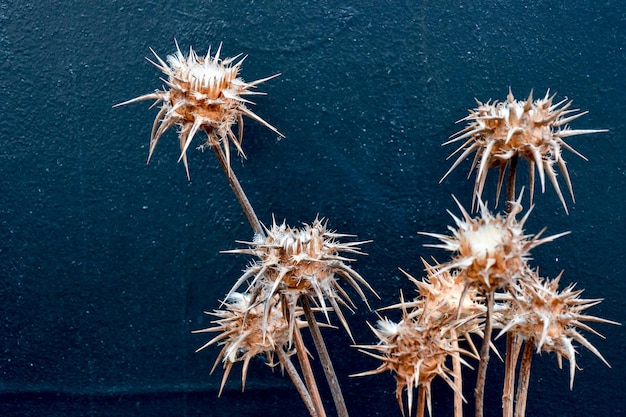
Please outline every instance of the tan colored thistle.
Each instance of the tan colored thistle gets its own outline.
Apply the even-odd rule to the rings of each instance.
[[[549,178],[563,206],[567,213],[567,207],[557,180],[555,165],[560,169],[574,202],[574,193],[565,161],[561,154],[562,147],[587,160],[584,156],[567,144],[564,139],[576,135],[607,132],[603,129],[570,129],[568,123],[588,113],[573,109],[569,109],[572,103],[566,98],[553,105],[553,97],[547,92],[544,98],[533,101],[532,90],[526,101],[515,100],[510,89],[506,102],[490,101],[483,103],[477,100],[478,107],[470,111],[468,116],[459,121],[468,121],[467,127],[453,135],[444,145],[458,142],[462,143],[456,151],[451,154],[449,158],[461,152],[442,180],[472,153],[476,153],[470,171],[476,170],[474,193],[475,201],[480,201],[489,168],[499,168],[500,172],[497,190],[496,204],[498,201],[506,170],[519,157],[528,161],[530,180],[530,203],[532,204],[534,190],[535,168],[539,174],[542,193],[545,191],[545,175]]]
[[[417,288],[418,296],[412,301],[406,302],[401,294],[400,303],[378,310],[400,309],[403,313],[403,318],[397,325],[386,318],[379,321],[377,328],[372,328],[379,341],[377,346],[357,346],[363,349],[380,351],[383,355],[370,355],[383,360],[383,364],[375,370],[363,373],[358,375],[369,375],[379,373],[386,369],[396,373],[397,385],[396,397],[402,410],[401,392],[406,386],[408,393],[408,408],[411,415],[412,403],[412,390],[422,382],[427,401],[430,413],[430,380],[437,375],[442,376],[452,387],[455,394],[454,404],[456,417],[461,415],[464,401],[461,365],[466,364],[461,358],[461,353],[478,358],[478,352],[469,334],[477,334],[482,337],[482,324],[486,308],[482,297],[475,288],[468,288],[461,274],[433,266],[423,260],[427,277],[421,281],[402,271]],[[432,375],[433,369],[424,368],[418,373],[411,364],[432,353],[437,359],[427,360],[423,363],[440,363],[440,368]],[[465,338],[473,353],[459,349],[459,337]],[[448,368],[445,364],[449,357],[453,369]],[[418,416],[423,414],[423,403],[421,410],[418,404]],[[434,343],[436,348],[429,347],[429,343]]]
[[[326,299],[328,301],[348,333],[352,337],[346,320],[339,306],[341,304],[349,308],[355,306],[347,293],[340,285],[340,280],[346,281],[358,294],[367,305],[367,299],[359,284],[363,285],[377,295],[364,278],[346,263],[354,261],[341,253],[359,254],[364,255],[358,247],[370,241],[346,242],[339,242],[339,238],[348,237],[352,235],[339,234],[327,229],[327,221],[317,218],[311,225],[305,224],[301,229],[288,227],[284,222],[279,225],[274,221],[270,229],[266,229],[266,237],[258,237],[252,242],[239,242],[248,244],[249,248],[232,250],[224,252],[254,255],[258,260],[250,265],[232,288],[231,292],[236,290],[250,278],[251,282],[248,290],[256,302],[270,303],[276,293],[286,297],[288,310],[292,316],[299,297],[304,296],[315,300],[320,308],[327,315]],[[293,326],[293,316],[288,320]]]
[[[482,317],[486,311],[484,300],[475,287],[468,287],[463,274],[457,270],[450,270],[443,268],[440,264],[432,265],[422,259],[425,268],[426,278],[419,280],[402,271],[417,288],[419,296],[410,302],[405,302],[406,308],[428,311],[431,318],[430,322],[449,323],[455,321],[454,326],[455,332],[461,336],[465,336],[474,354],[478,354],[471,339],[467,336],[471,333],[479,333],[482,337],[481,326]],[[398,304],[388,308],[397,308],[402,307]]]
[[[251,359],[258,355],[266,355],[268,366],[275,366],[274,355],[278,354],[281,367],[286,366],[285,357],[293,353],[290,349],[289,325],[283,315],[279,297],[271,297],[267,312],[264,306],[252,304],[250,295],[239,293],[231,293],[226,301],[225,309],[207,313],[219,318],[212,322],[216,326],[196,331],[192,333],[219,332],[218,335],[197,350],[197,352],[215,343],[223,346],[211,371],[212,373],[219,362],[223,361],[224,371],[219,393],[221,393],[234,363],[243,361],[242,376],[242,391],[245,387],[248,366]],[[294,314],[298,316],[299,312]]]
[[[379,320],[376,327],[368,325],[379,340],[376,345],[357,345],[360,351],[381,361],[381,365],[376,369],[356,374],[351,376],[362,376],[373,375],[391,371],[395,376],[397,384],[396,398],[404,416],[402,393],[406,388],[408,415],[412,416],[413,404],[413,390],[418,389],[417,415],[422,416],[425,404],[432,417],[431,392],[431,384],[434,378],[439,376],[462,398],[462,394],[454,382],[455,373],[446,363],[455,357],[461,363],[468,364],[460,357],[460,353],[472,355],[458,347],[458,340],[455,332],[456,320],[442,320],[442,316],[435,311],[429,311],[419,308],[407,312],[407,305],[401,297],[401,303],[396,306],[402,308],[402,318],[398,324],[386,318]]]
[[[249,109],[245,104],[255,104],[243,97],[249,95],[264,94],[253,90],[256,86],[279,75],[279,74],[247,83],[238,76],[241,65],[245,57],[234,63],[238,57],[220,59],[221,44],[212,58],[210,48],[205,56],[198,56],[191,47],[187,56],[183,54],[176,42],[176,55],[169,55],[165,62],[151,49],[157,61],[148,60],[166,75],[168,79],[161,79],[168,87],[115,105],[119,106],[145,100],[155,100],[154,104],[163,103],[154,121],[151,136],[148,162],[150,161],[156,145],[163,133],[175,125],[179,126],[180,156],[179,161],[183,161],[188,178],[190,178],[186,152],[198,131],[203,130],[208,137],[202,146],[221,146],[225,155],[228,167],[230,167],[230,141],[234,144],[239,154],[245,156],[241,146],[243,137],[243,115],[257,121],[282,137],[283,135],[272,126]],[[238,124],[238,134],[233,133],[234,124]]]
[[[576,364],[576,351],[573,342],[578,342],[589,350],[608,366],[611,367],[597,349],[581,334],[580,330],[588,331],[599,336],[602,336],[583,322],[594,322],[618,325],[620,323],[585,314],[585,310],[600,303],[603,299],[584,299],[579,297],[584,290],[574,290],[575,284],[571,284],[559,292],[558,287],[562,273],[553,280],[540,278],[534,271],[531,278],[522,282],[522,292],[514,297],[508,294],[509,308],[500,320],[505,321],[498,337],[507,332],[520,336],[524,341],[533,345],[538,353],[543,352],[555,352],[560,368],[562,364],[562,357],[566,358],[570,364],[570,390],[573,386]]]
[[[429,244],[425,246],[445,249],[454,253],[453,259],[448,263],[442,265],[442,269],[447,270],[457,268],[461,270],[468,286],[475,286],[485,293],[501,288],[514,287],[519,279],[523,279],[527,266],[527,262],[530,258],[530,250],[544,243],[552,241],[570,232],[566,232],[542,238],[541,237],[545,229],[534,235],[525,235],[523,227],[531,212],[532,206],[519,222],[515,217],[522,209],[521,203],[522,192],[517,201],[511,202],[512,211],[504,216],[498,214],[494,215],[487,209],[486,204],[479,200],[480,215],[473,219],[459,202],[455,200],[463,216],[462,220],[449,212],[456,224],[456,228],[450,227],[451,235],[422,232],[420,234],[438,239],[444,243],[438,244]]]

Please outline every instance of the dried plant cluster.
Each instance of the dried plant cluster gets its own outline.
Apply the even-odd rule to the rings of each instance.
[[[599,303],[601,299],[580,299],[582,290],[573,291],[574,283],[559,291],[560,276],[553,280],[541,277],[529,264],[532,249],[565,235],[569,232],[543,237],[544,229],[534,235],[525,233],[524,226],[532,210],[532,205],[519,221],[515,217],[523,211],[521,203],[523,191],[514,201],[517,163],[519,158],[527,159],[530,167],[531,203],[535,169],[539,172],[543,192],[545,174],[549,177],[563,205],[567,209],[556,179],[555,164],[559,166],[574,200],[573,189],[560,148],[565,148],[581,156],[563,141],[564,137],[601,132],[605,130],[572,130],[566,124],[586,113],[568,109],[572,102],[565,100],[552,105],[553,96],[532,102],[532,92],[525,102],[516,101],[510,91],[506,102],[482,103],[463,120],[469,122],[467,127],[455,135],[445,144],[466,140],[452,155],[462,152],[444,178],[475,151],[472,169],[477,171],[472,202],[480,212],[474,217],[455,199],[463,217],[450,213],[456,225],[448,227],[450,235],[426,232],[420,234],[437,239],[442,243],[425,245],[451,251],[451,260],[432,266],[425,262],[427,277],[422,281],[409,277],[418,289],[418,298],[392,306],[402,309],[402,320],[397,324],[384,317],[373,330],[379,343],[360,348],[380,352],[372,355],[383,362],[379,368],[358,375],[366,375],[391,370],[395,375],[397,383],[396,395],[404,415],[400,394],[406,387],[409,416],[412,412],[412,389],[418,389],[418,398],[426,397],[426,402],[418,400],[417,415],[423,416],[425,403],[431,415],[429,376],[440,376],[454,389],[454,417],[461,417],[463,396],[460,366],[462,356],[479,359],[475,392],[475,416],[482,416],[486,374],[493,328],[501,329],[497,337],[508,335],[503,395],[503,417],[523,417],[525,413],[532,353],[554,352],[561,367],[563,357],[570,362],[570,389],[573,385],[576,362],[574,342],[586,347],[607,365],[609,364],[580,331],[600,335],[584,322],[617,323],[586,314],[585,310]],[[508,207],[505,213],[491,214],[482,198],[488,169],[493,167],[500,169],[496,192],[497,200],[506,178]],[[423,359],[418,352],[438,353],[438,372],[425,375],[416,383],[416,376]],[[411,347],[411,355],[405,353],[407,344],[403,337],[410,337],[416,346]],[[477,351],[472,337],[482,337],[482,349]],[[516,378],[518,358],[523,345],[524,351]],[[515,403],[512,397],[517,383]],[[452,347],[444,352],[440,346]],[[408,318],[421,318],[411,323]],[[437,337],[426,337],[435,332]],[[467,351],[458,346],[468,346]]]
[[[444,263],[423,261],[425,277],[419,280],[405,273],[417,290],[417,297],[406,301],[401,293],[400,302],[379,311],[400,310],[398,323],[382,315],[372,330],[377,343],[354,345],[362,352],[381,362],[377,368],[353,376],[366,376],[390,371],[396,378],[396,398],[403,414],[432,415],[432,380],[442,378],[454,393],[454,417],[463,416],[463,402],[470,398],[465,391],[461,367],[479,363],[473,396],[476,416],[482,417],[486,373],[494,328],[507,337],[503,399],[503,417],[524,417],[532,353],[555,352],[560,367],[563,357],[570,363],[570,389],[576,368],[576,342],[609,364],[581,332],[600,335],[586,323],[619,324],[587,314],[586,310],[602,300],[581,298],[582,290],[575,290],[573,283],[559,290],[560,274],[555,280],[539,276],[538,269],[530,265],[532,249],[566,234],[542,237],[545,229],[531,235],[523,230],[533,206],[519,219],[523,190],[515,199],[516,173],[519,158],[528,161],[530,176],[530,201],[532,205],[535,171],[539,173],[542,193],[547,175],[566,211],[567,207],[557,181],[557,165],[574,200],[570,177],[561,153],[562,147],[584,158],[563,140],[568,137],[605,131],[569,129],[568,123],[587,113],[569,109],[572,102],[565,99],[555,104],[548,92],[543,99],[516,101],[510,91],[506,101],[480,103],[464,120],[469,124],[445,143],[462,143],[452,156],[459,154],[444,178],[469,156],[475,153],[470,171],[477,171],[470,212],[455,198],[462,216],[451,215],[456,225],[448,227],[450,234],[420,232],[440,242],[427,245],[450,252],[450,259]],[[163,60],[152,50],[157,62],[148,60],[165,74],[167,87],[120,104],[149,100],[161,105],[152,127],[149,160],[159,139],[170,127],[177,125],[182,160],[189,178],[186,152],[199,129],[208,135],[202,146],[212,147],[253,229],[253,241],[239,241],[248,247],[223,252],[253,257],[218,309],[208,313],[214,317],[210,327],[194,332],[218,334],[197,350],[216,344],[222,347],[212,368],[223,362],[224,372],[220,388],[221,393],[235,362],[242,362],[242,388],[245,384],[249,362],[261,354],[272,368],[278,364],[291,378],[311,416],[327,416],[300,329],[309,329],[339,417],[349,416],[316,317],[324,316],[324,325],[330,325],[329,313],[334,312],[354,342],[344,311],[356,308],[349,293],[354,291],[369,307],[363,287],[377,295],[364,278],[352,268],[352,255],[364,255],[359,247],[371,241],[344,241],[355,236],[330,231],[322,218],[297,228],[273,220],[269,229],[261,224],[230,166],[230,142],[242,157],[243,115],[257,121],[277,134],[281,133],[246,107],[252,102],[242,97],[257,93],[253,88],[274,76],[247,83],[238,77],[243,59],[233,58],[220,59],[220,46],[214,55],[198,56],[191,47],[186,56],[176,44],[176,53]],[[496,203],[506,180],[507,207],[505,213],[491,213],[482,197],[489,168],[499,168]],[[298,367],[290,359],[296,355]],[[402,401],[406,390],[407,405]],[[238,124],[238,135],[232,131]]]
[[[483,307],[469,296],[463,303],[451,306],[450,301],[445,297],[448,290],[452,292],[463,287],[457,278],[445,273],[439,276],[433,274],[431,281],[418,281],[409,276],[411,280],[424,290],[424,294],[409,303],[402,298],[400,303],[388,308],[399,308],[403,314],[398,324],[386,317],[378,320],[376,327],[369,326],[380,341],[374,345],[361,345],[357,346],[364,353],[381,361],[381,365],[376,369],[356,374],[352,376],[364,376],[377,374],[389,371],[396,375],[396,399],[400,408],[404,412],[402,397],[404,391],[407,391],[407,407],[409,415],[412,415],[414,390],[419,389],[417,409],[422,411],[425,403],[430,413],[432,412],[431,383],[435,377],[439,376],[462,398],[460,364],[469,365],[460,354],[476,358],[477,354],[460,348],[458,342],[458,334],[466,335],[480,330],[478,313]],[[465,310],[462,319],[456,319],[460,304]],[[451,368],[450,361],[454,364]]]
[[[563,233],[540,239],[543,231],[534,236],[524,234],[523,226],[527,220],[531,210],[518,222],[515,215],[522,211],[521,194],[518,200],[512,203],[512,211],[505,215],[499,213],[495,215],[488,210],[485,203],[479,200],[480,215],[473,219],[470,215],[456,199],[457,204],[463,216],[463,220],[450,213],[456,224],[456,228],[450,226],[451,236],[433,233],[422,232],[421,234],[439,239],[443,243],[425,245],[432,247],[445,249],[453,253],[453,259],[446,265],[445,269],[457,268],[462,272],[467,285],[479,288],[484,293],[502,288],[508,288],[514,286],[524,275],[527,261],[530,257],[530,250],[543,243],[551,241],[570,232]]]
[[[506,333],[514,336],[536,348],[537,352],[556,352],[560,366],[562,356],[570,361],[572,385],[576,361],[573,342],[577,342],[590,350],[608,365],[598,351],[578,330],[584,330],[599,334],[582,322],[586,321],[618,324],[610,321],[584,314],[584,310],[599,303],[600,299],[590,300],[579,298],[581,291],[573,291],[573,284],[560,292],[558,288],[559,279],[549,280],[539,277],[529,264],[531,249],[568,233],[539,238],[542,232],[535,235],[525,234],[523,227],[531,210],[518,222],[514,216],[522,211],[519,196],[512,211],[504,215],[494,215],[480,201],[480,213],[474,218],[459,204],[464,219],[453,216],[457,227],[450,227],[451,235],[422,233],[440,240],[444,243],[427,245],[453,252],[450,261],[433,265],[424,262],[427,275],[423,282],[408,276],[418,289],[418,297],[409,303],[401,297],[401,302],[388,308],[402,309],[402,319],[397,325],[385,317],[372,329],[379,340],[376,345],[359,346],[363,349],[379,351],[377,355],[369,354],[384,362],[378,369],[357,375],[368,375],[390,370],[396,375],[397,387],[396,395],[402,409],[401,392],[407,388],[408,412],[412,416],[413,389],[423,390],[430,415],[430,381],[436,376],[443,378],[452,388],[458,401],[463,398],[460,369],[450,365],[464,361],[461,355],[465,355],[467,360],[480,358],[484,355],[476,349],[472,336],[481,338],[488,345],[491,339],[485,328],[487,323],[500,330],[499,337]],[[419,373],[425,359],[423,352],[434,355],[430,360],[437,363],[437,372]],[[418,414],[423,415],[424,402],[418,402]],[[406,338],[410,338],[413,344],[408,355]],[[455,416],[462,416],[461,406],[455,412]],[[450,376],[457,377],[456,384]]]

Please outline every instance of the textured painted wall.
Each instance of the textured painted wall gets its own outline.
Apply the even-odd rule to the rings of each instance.
[[[113,109],[111,105],[161,87],[160,72],[144,60],[152,46],[162,57],[174,51],[174,41],[201,50],[222,43],[225,55],[248,54],[241,75],[249,81],[280,72],[281,76],[260,87],[269,95],[257,97],[255,111],[287,136],[284,141],[251,120],[246,123],[244,146],[248,160],[234,159],[232,164],[262,222],[286,219],[292,225],[326,216],[332,229],[374,240],[354,266],[378,291],[382,299],[371,302],[375,308],[396,302],[401,288],[410,295],[414,291],[397,267],[421,276],[420,257],[445,254],[421,246],[429,240],[418,231],[444,232],[451,220],[445,209],[455,210],[451,194],[468,203],[473,183],[465,178],[469,161],[438,185],[449,164],[442,142],[461,127],[455,124],[477,100],[505,99],[509,87],[522,99],[532,87],[539,96],[548,88],[591,113],[574,123],[577,128],[608,128],[610,133],[574,138],[569,142],[589,159],[589,163],[565,152],[577,199],[566,216],[552,188],[535,198],[537,206],[527,225],[528,232],[573,230],[571,235],[533,251],[534,262],[549,277],[565,269],[564,282],[577,281],[588,296],[606,298],[592,313],[626,323],[623,237],[626,233],[623,201],[626,161],[622,148],[626,106],[624,83],[626,10],[621,2],[400,2],[208,2],[112,1],[100,6],[89,2],[6,2],[0,4],[0,115],[0,325],[0,415],[67,416],[94,415],[221,415],[262,416],[306,413],[288,379],[258,363],[252,365],[244,395],[234,373],[222,398],[215,398],[222,373],[208,374],[219,349],[194,353],[207,339],[190,331],[209,325],[203,311],[215,308],[249,260],[245,256],[218,254],[251,238],[251,231],[212,153],[189,152],[192,181],[188,182],[178,158],[176,132],[168,132],[161,140],[150,165],[146,166],[150,130],[156,111],[144,103]],[[568,390],[568,370],[558,370],[554,356],[537,357],[533,370],[528,415],[626,415],[626,400],[620,385],[626,370],[623,359],[624,333],[619,327],[597,325],[608,340],[590,337],[614,368],[609,369],[582,347],[573,393]],[[391,375],[354,379],[347,376],[378,365],[353,349],[343,331],[324,331],[353,415],[400,415],[394,397],[395,384]],[[498,416],[502,364],[493,359],[487,391],[490,416]],[[375,341],[364,322],[377,320],[362,304],[349,320],[358,343]],[[435,386],[434,415],[446,415],[451,407],[449,389],[443,384]]]

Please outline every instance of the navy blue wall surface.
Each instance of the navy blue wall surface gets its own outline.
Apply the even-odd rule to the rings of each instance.
[[[397,268],[421,275],[420,257],[445,254],[421,246],[429,241],[419,231],[443,232],[451,220],[445,210],[456,210],[450,194],[468,203],[473,185],[466,177],[467,161],[441,184],[437,183],[450,164],[442,144],[477,100],[505,99],[509,86],[520,99],[534,88],[537,97],[549,89],[590,113],[573,124],[578,128],[607,128],[610,133],[572,138],[569,143],[589,158],[588,162],[565,152],[577,199],[566,216],[552,188],[536,196],[536,208],[527,225],[528,232],[573,230],[571,235],[533,250],[534,262],[549,277],[565,269],[564,282],[576,281],[588,297],[606,299],[591,313],[626,323],[624,262],[626,158],[622,148],[626,129],[625,69],[626,11],[622,1],[529,2],[306,1],[131,1],[100,2],[6,1],[0,4],[0,143],[0,415],[65,416],[209,416],[226,415],[254,416],[305,415],[305,410],[287,378],[257,362],[251,366],[245,393],[241,394],[237,366],[221,398],[216,398],[222,371],[208,375],[219,348],[194,353],[207,339],[190,331],[207,326],[210,318],[202,313],[215,308],[249,260],[245,256],[218,254],[251,238],[250,228],[211,152],[190,151],[191,182],[186,181],[173,129],[162,138],[150,165],[145,165],[154,110],[146,102],[115,109],[111,105],[161,87],[160,73],[144,59],[151,47],[163,57],[174,51],[174,40],[202,51],[223,41],[224,55],[248,54],[241,75],[249,81],[279,72],[283,75],[263,85],[254,110],[287,136],[283,141],[255,122],[246,121],[244,147],[248,159],[233,159],[233,166],[261,220],[269,224],[273,215],[294,225],[324,216],[332,229],[374,240],[354,266],[380,293],[374,309],[397,302],[400,289],[410,295],[414,290]],[[568,370],[558,370],[554,356],[545,354],[534,361],[528,415],[626,416],[623,350],[626,338],[619,326],[597,325],[607,340],[589,336],[613,367],[609,369],[582,347],[573,393],[568,390]],[[352,415],[398,416],[392,375],[350,379],[347,375],[376,367],[376,362],[356,351],[343,331],[327,329],[325,333]],[[503,365],[494,359],[487,389],[489,416],[500,415],[500,377]],[[349,321],[358,343],[375,342],[365,323],[377,318],[361,304]],[[434,387],[434,416],[449,415],[451,391],[443,383]]]

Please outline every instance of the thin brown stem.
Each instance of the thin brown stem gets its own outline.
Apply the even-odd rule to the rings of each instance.
[[[208,142],[212,143],[211,147],[214,151],[220,164],[228,179],[231,187],[241,205],[246,216],[255,233],[259,235],[264,236],[263,228],[241,185],[238,180],[235,174],[230,167],[214,133],[206,131],[210,138]]]
[[[292,362],[290,358],[282,348],[279,348],[277,351],[280,361],[287,373],[290,377],[293,383],[301,397],[311,417],[319,417],[314,405],[310,394]]]
[[[503,411],[503,417],[513,417],[513,401],[515,382],[515,372],[521,346],[522,342],[520,337],[512,333],[507,333],[507,340],[505,370],[503,393],[502,399]]]
[[[503,417],[513,417],[513,395],[515,387],[515,371],[522,343],[519,337],[515,336],[511,333],[507,333],[507,345],[505,371],[505,377],[502,400],[503,412]],[[507,214],[511,213],[513,209],[513,201],[515,201],[516,187],[516,173],[519,160],[519,157],[516,153],[511,160],[509,168],[509,174],[507,180],[507,195],[506,210]]]
[[[509,169],[509,173],[507,181],[507,195],[506,212],[510,213],[512,209],[511,201],[514,201],[516,192],[515,190],[517,165],[518,165],[519,156],[516,153],[511,159]]]
[[[475,417],[482,417],[484,408],[484,391],[486,379],[486,373],[489,360],[489,354],[491,341],[492,327],[492,320],[494,304],[494,291],[490,290],[487,294],[487,307],[486,320],[484,328],[483,342],[480,353],[479,365],[477,372],[477,380],[475,388]]]
[[[418,394],[417,413],[417,417],[424,417],[425,415],[425,405],[426,389],[422,384],[418,385]]]
[[[454,382],[456,389],[454,396],[454,417],[463,417],[463,398],[462,394],[463,388],[462,373],[460,355],[458,351],[458,342],[456,330],[452,328],[451,333],[451,337],[454,341],[454,347],[457,351],[452,356]]]
[[[515,417],[524,417],[525,415],[527,397],[530,378],[530,374],[533,352],[533,341],[528,339],[525,344],[518,377],[518,387],[516,397]]]
[[[302,371],[308,390],[311,395],[313,403],[319,417],[325,417],[326,415],[317,385],[315,381],[311,366],[308,358],[308,354],[305,346],[302,337],[299,327],[296,325],[294,328],[294,342],[297,354]]]
[[[348,413],[338,380],[331,361],[317,322],[314,316],[308,300],[305,295],[300,297],[304,313],[317,351],[334,401],[338,416],[341,417],[348,417]]]

